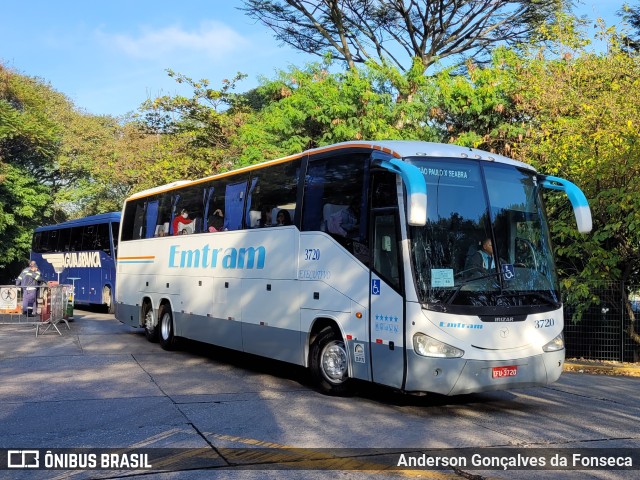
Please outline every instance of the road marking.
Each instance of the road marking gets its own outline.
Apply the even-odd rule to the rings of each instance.
[[[237,466],[239,461],[243,465],[250,465],[254,463],[274,463],[283,464],[293,470],[301,469],[330,470],[346,470],[391,475],[397,475],[409,478],[417,478],[447,480],[459,480],[462,476],[452,471],[448,473],[428,470],[394,469],[395,465],[383,464],[365,460],[360,457],[339,457],[331,454],[330,449],[316,448],[303,448],[225,434],[219,434],[208,432],[202,434],[224,441],[246,444],[257,448],[248,455],[245,450],[221,447],[216,447],[228,462],[232,462]],[[281,450],[281,452],[260,452],[260,449],[272,449]],[[380,455],[370,455],[370,459],[374,460]],[[418,449],[407,449],[416,453]]]
[[[202,432],[203,438],[212,438],[220,441],[239,443],[250,447],[245,448],[213,446],[215,447],[185,449],[179,453],[168,456],[153,462],[153,471],[180,471],[185,469],[185,463],[189,465],[189,460],[212,461],[201,468],[194,466],[188,468],[207,470],[213,469],[256,468],[262,466],[273,465],[282,470],[326,470],[363,472],[374,474],[433,480],[459,480],[466,477],[463,472],[445,472],[417,469],[395,469],[395,465],[376,463],[384,453],[355,457],[342,457],[334,455],[329,448],[302,448],[261,440],[225,434]],[[165,440],[178,433],[185,433],[180,429],[171,429],[150,437],[129,447],[112,451],[125,453],[136,449],[157,448],[172,448],[154,446],[157,442]],[[62,472],[52,480],[61,480],[70,478],[76,475],[87,474],[82,470]],[[110,475],[110,470],[95,470],[96,478]],[[408,449],[404,453],[416,453],[420,450]],[[214,463],[217,459],[221,460],[219,464]]]

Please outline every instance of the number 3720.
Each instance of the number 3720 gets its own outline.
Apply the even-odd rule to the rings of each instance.
[[[546,319],[536,320],[535,323],[535,328],[541,328],[550,327],[554,326],[555,322],[553,318],[548,318]]]
[[[305,249],[305,260],[319,260],[320,258],[320,250],[318,249]]]

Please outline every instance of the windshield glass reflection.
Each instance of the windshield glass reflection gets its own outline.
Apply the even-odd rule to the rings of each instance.
[[[425,226],[410,228],[411,246],[418,295],[425,306],[434,310],[472,308],[476,314],[483,314],[474,307],[492,307],[492,312],[501,307],[539,307],[540,311],[559,308],[560,299],[546,219],[535,173],[504,164],[489,164],[471,160],[431,159],[413,158],[407,161],[419,167],[427,180],[428,218]]]

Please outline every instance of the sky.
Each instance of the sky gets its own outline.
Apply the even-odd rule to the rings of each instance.
[[[0,63],[24,75],[40,78],[70,98],[77,108],[92,114],[120,116],[134,111],[146,100],[160,95],[191,94],[190,90],[177,84],[165,71],[171,69],[196,80],[209,79],[213,88],[219,88],[223,79],[232,79],[239,71],[249,76],[238,85],[237,91],[244,92],[258,85],[260,77],[273,78],[277,71],[287,69],[290,65],[302,66],[319,58],[277,43],[271,31],[239,11],[241,0],[109,0],[98,2],[62,0],[0,0]],[[625,0],[582,0],[578,13],[593,18],[602,17],[611,25],[620,21],[614,16]]]

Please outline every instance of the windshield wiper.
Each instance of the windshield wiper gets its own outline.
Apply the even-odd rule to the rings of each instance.
[[[483,275],[481,276],[472,278],[465,281],[458,285],[454,291],[444,303],[444,305],[450,305],[463,287],[475,281],[489,278],[494,277],[504,276],[506,272],[491,272],[493,273]],[[501,292],[503,287],[500,284]]]
[[[561,303],[551,292],[545,293],[538,291],[513,291],[511,292],[502,294],[501,297],[505,297],[510,295],[514,296],[519,297],[531,296],[543,301],[548,304],[555,305],[553,306],[559,307]]]

